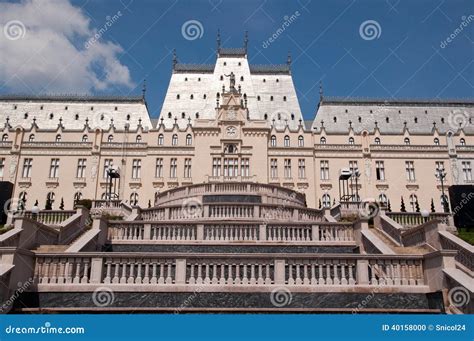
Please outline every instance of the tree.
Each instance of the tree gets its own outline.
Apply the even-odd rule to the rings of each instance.
[[[38,206],[38,200],[35,200],[34,206]]]
[[[319,209],[323,208],[322,207],[321,199],[319,199]]]
[[[64,210],[64,201],[62,197],[61,200],[59,208],[60,210]]]
[[[418,200],[418,198],[416,198],[415,205],[415,211],[419,213],[420,212],[420,208]]]
[[[148,203],[148,208],[151,208],[151,200],[149,200]]]
[[[45,210],[52,210],[52,203],[48,195],[45,205]]]
[[[401,203],[400,212],[406,212],[406,209],[403,197],[402,195],[401,199]]]
[[[388,198],[387,205],[387,210],[388,212],[392,212],[391,208],[391,204],[389,199]]]
[[[433,213],[437,212],[435,210],[434,201],[432,197],[431,202],[431,212]]]

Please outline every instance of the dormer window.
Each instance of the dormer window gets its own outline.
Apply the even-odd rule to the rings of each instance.
[[[460,144],[463,146],[467,145],[466,144],[466,142],[464,138],[461,138],[460,140]]]
[[[283,101],[286,102],[287,101],[287,97],[285,96],[283,96]]]
[[[221,74],[220,79],[222,82],[223,80],[223,76]]]
[[[142,141],[142,136],[141,135],[137,135],[136,138],[136,143],[141,143]]]
[[[326,143],[326,138],[325,137],[321,137],[320,140],[320,144],[325,145]]]
[[[292,112],[291,116],[291,120],[294,120],[295,118],[295,116]]]
[[[170,111],[168,114],[168,118],[171,119],[172,118],[172,114]]]
[[[191,134],[187,134],[186,139],[186,145],[188,145],[188,146],[192,144],[192,136]]]
[[[261,97],[259,96],[257,96],[257,101],[260,101],[261,99]]]
[[[240,81],[244,82],[242,81],[244,81],[244,77],[242,75],[240,78]]]
[[[29,142],[34,142],[35,139],[35,135],[34,134],[30,134],[29,137]]]
[[[334,124],[335,123],[337,123],[337,117],[333,117]]]
[[[437,146],[441,145],[440,144],[439,138],[434,138],[434,144]]]
[[[285,135],[284,140],[284,146],[286,147],[290,147],[290,137],[287,135]]]
[[[276,147],[276,137],[277,136],[273,135],[271,137],[271,147]]]
[[[28,119],[28,113],[25,113],[24,115],[24,119]]]
[[[163,145],[164,141],[164,137],[163,134],[160,134],[158,137],[158,145]]]
[[[349,145],[354,145],[354,138],[352,137],[350,137],[348,141]]]
[[[180,99],[180,95],[178,93],[176,96],[177,101],[178,100]]]
[[[206,99],[207,97],[205,93],[203,96],[203,99]]]
[[[83,135],[82,138],[82,142],[88,142],[88,135]]]
[[[77,113],[75,116],[75,120],[78,120],[79,119],[79,115]]]
[[[410,140],[407,136],[404,140],[405,145],[410,145]]]
[[[8,134],[3,134],[2,138],[2,142],[6,142],[8,139]]]
[[[62,137],[61,136],[59,133],[57,136],[56,134],[55,142],[61,142]]]
[[[300,147],[304,147],[304,139],[302,135],[301,134],[298,138],[298,146]]]
[[[380,145],[381,143],[381,141],[379,137],[376,137],[375,139],[375,143],[376,145]]]
[[[195,99],[194,98],[193,94],[191,94],[190,97],[191,100]]]
[[[185,112],[182,112],[181,117],[183,119],[185,119]]]
[[[107,142],[111,143],[112,141],[113,143],[113,135],[109,135],[107,139]]]
[[[51,121],[54,117],[54,114],[52,113],[50,113],[49,118]]]
[[[177,134],[173,134],[172,139],[172,145],[174,146],[178,144],[178,136]]]
[[[270,101],[273,101],[273,96],[270,96]]]

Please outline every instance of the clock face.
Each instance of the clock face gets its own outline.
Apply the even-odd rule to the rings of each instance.
[[[236,127],[232,126],[230,126],[226,128],[226,132],[227,136],[232,137],[236,136],[237,132],[237,131]]]
[[[233,120],[236,119],[236,112],[233,110],[229,110],[227,114],[227,116],[229,120]]]

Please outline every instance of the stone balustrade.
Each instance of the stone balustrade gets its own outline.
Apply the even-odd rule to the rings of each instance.
[[[439,212],[435,213],[430,213],[429,217],[424,217],[418,212],[386,212],[386,216],[387,216],[401,225],[407,227],[416,226],[421,225],[430,220],[437,219],[444,220],[442,221],[447,221],[449,214],[447,213],[443,213]]]
[[[34,214],[30,211],[25,211],[24,216],[28,218],[39,222],[45,225],[59,225],[68,219],[75,214],[76,214],[76,210],[45,210],[38,213],[39,214]]]
[[[168,223],[124,222],[119,222],[109,222],[108,229],[108,240],[112,242],[123,241],[129,242],[142,241],[170,241],[177,242],[200,241],[220,242],[249,241],[274,242],[310,242],[325,243],[342,242],[355,243],[353,225],[349,223],[290,224],[266,224],[244,223],[237,222],[220,224],[206,223],[199,224],[181,223]]]
[[[63,291],[70,285],[76,288],[81,285],[121,284],[124,290],[132,290],[148,284],[165,285],[172,291],[174,285],[196,287],[194,285],[236,287],[248,286],[257,288],[264,285],[263,290],[268,290],[268,285],[286,285],[296,288],[300,286],[309,288],[321,286],[340,287],[368,286],[397,287],[420,287],[425,286],[423,262],[423,256],[365,255],[356,254],[340,255],[321,254],[311,255],[280,254],[276,256],[265,254],[241,254],[237,255],[221,254],[204,254],[196,255],[188,254],[172,255],[168,254],[94,253],[67,253],[61,254],[37,253],[33,278],[38,285],[38,290],[54,290],[59,284]]]
[[[469,271],[474,272],[474,246],[471,245],[450,233],[446,231],[439,231],[440,238],[440,242],[443,249],[452,250],[456,250],[457,252],[455,259],[457,262],[469,270]]]

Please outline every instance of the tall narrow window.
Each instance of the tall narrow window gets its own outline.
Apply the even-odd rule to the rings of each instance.
[[[304,147],[304,139],[302,135],[301,134],[298,138],[298,146],[300,147]]]
[[[290,147],[290,137],[287,135],[285,135],[284,140],[284,146],[286,147]]]
[[[141,159],[133,159],[132,164],[132,178],[135,179],[140,179],[141,177]]]
[[[381,193],[378,198],[379,202],[384,206],[387,206],[388,202],[388,200],[387,196],[383,193]]]
[[[271,147],[276,147],[276,137],[277,136],[273,135],[271,137]]]
[[[184,161],[184,177],[187,178],[191,178],[191,160],[190,158],[186,158]]]
[[[213,166],[212,173],[214,177],[216,177],[221,176],[221,159],[219,158],[213,158]]]
[[[178,138],[177,134],[173,134],[172,139],[172,145],[174,146],[178,144]]]
[[[415,181],[415,173],[414,162],[412,161],[407,161],[405,162],[406,166],[406,172],[407,180],[410,181]]]
[[[104,179],[107,178],[107,172],[109,168],[113,166],[113,159],[106,159],[104,160],[103,177]]]
[[[374,139],[376,145],[380,145],[381,143],[381,141],[379,137],[376,137],[375,140]]]
[[[349,161],[349,168],[353,175],[354,174],[359,170],[358,169],[358,162],[355,160],[351,160],[353,161]]]
[[[55,158],[53,158],[52,160],[51,158],[50,169],[49,178],[57,178],[59,174],[59,159]]]
[[[329,180],[329,161],[327,160],[321,160],[320,163],[320,174],[321,180]]]
[[[162,178],[163,176],[163,158],[157,158],[156,161],[155,177],[158,178]]]
[[[385,176],[384,161],[376,161],[376,180],[380,181],[384,181],[385,180]]]
[[[244,177],[249,177],[249,159],[247,158],[242,158],[241,161],[241,176]]]
[[[0,158],[0,179],[3,178],[4,174],[5,164],[5,158]]]
[[[285,178],[290,179],[292,177],[291,166],[291,159],[285,159],[284,162],[284,174]]]
[[[305,169],[305,159],[299,159],[298,162],[298,175],[299,179],[304,179],[306,178]]]
[[[417,204],[418,200],[416,195],[415,194],[411,194],[410,197],[410,206],[412,211],[415,212],[417,211]]]
[[[278,178],[278,170],[277,159],[271,159],[270,162],[270,175],[272,179]]]
[[[323,195],[322,200],[322,206],[325,208],[330,208],[331,206],[331,200],[330,195],[326,193],[326,194]]]
[[[170,163],[170,178],[176,178],[177,176],[177,159],[175,158],[171,158]]]
[[[349,143],[349,145],[354,145],[354,138],[352,137],[350,137],[348,141]]]
[[[23,162],[22,177],[25,178],[29,178],[31,177],[32,163],[33,159],[31,158],[25,158]]]
[[[83,178],[85,177],[86,163],[86,159],[80,158],[82,159],[78,159],[76,174],[76,178]]]
[[[410,140],[408,137],[404,139],[404,144],[406,145],[410,145]]]
[[[191,134],[187,134],[186,139],[186,145],[192,145],[192,136]]]
[[[158,145],[163,145],[164,143],[164,138],[163,134],[160,134],[158,137]]]
[[[139,196],[138,193],[134,192],[130,195],[130,203],[133,207],[134,206],[138,205]]]
[[[326,143],[326,138],[325,137],[321,137],[320,140],[320,144],[325,145]]]
[[[463,173],[464,181],[469,182],[473,181],[472,180],[472,175],[471,162],[469,161],[462,161],[462,169]]]

